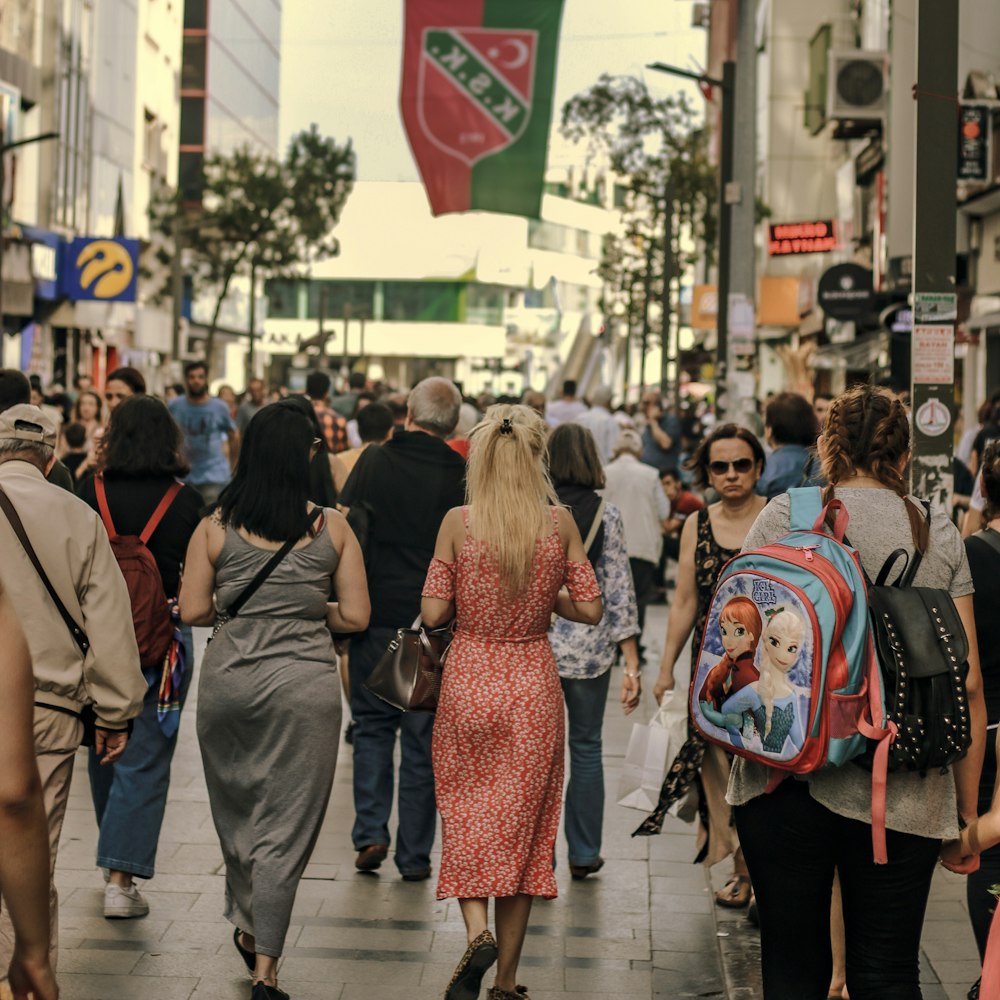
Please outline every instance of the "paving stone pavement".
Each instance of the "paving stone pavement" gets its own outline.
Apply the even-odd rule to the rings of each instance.
[[[705,871],[694,864],[694,828],[669,817],[661,837],[630,838],[643,815],[614,805],[618,775],[635,716],[623,719],[612,683],[605,728],[606,801],[603,872],[580,883],[569,880],[564,841],[557,847],[560,898],[534,905],[519,978],[529,986],[533,1000],[635,998],[639,1000],[698,997],[755,1000],[759,997],[759,939],[741,913],[714,908]],[[244,967],[231,942],[232,927],[223,919],[223,862],[210,814],[194,729],[196,686],[185,710],[154,879],[142,887],[152,911],[140,920],[108,921],[102,917],[103,880],[94,866],[96,831],[83,752],[79,756],[56,872],[61,901],[59,978],[65,1000],[247,1000],[250,991]],[[440,997],[464,946],[464,928],[456,901],[436,901],[433,882],[403,883],[389,861],[378,874],[360,874],[353,868],[350,747],[343,747],[324,828],[297,896],[279,981],[295,1000],[410,1000]],[[924,935],[926,1000],[961,1000],[978,971],[960,880],[942,871],[937,877]],[[656,672],[667,609],[652,607],[647,626],[649,689]],[[711,873],[716,888],[725,880],[725,864]],[[648,697],[640,718],[653,714]]]

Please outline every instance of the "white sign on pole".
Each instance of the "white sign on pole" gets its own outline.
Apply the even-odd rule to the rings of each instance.
[[[914,384],[952,384],[954,380],[954,344],[955,334],[954,327],[949,325],[927,325],[919,324],[913,326],[912,337],[912,378]]]

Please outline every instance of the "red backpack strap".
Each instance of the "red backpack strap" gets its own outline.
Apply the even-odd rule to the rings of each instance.
[[[95,489],[98,505],[100,515],[109,536],[112,540],[116,538],[118,534],[113,522],[107,500],[104,481],[103,474],[99,473],[95,476]]]
[[[174,500],[183,487],[182,483],[175,481],[170,486],[159,503],[139,537],[143,544],[146,545]]]

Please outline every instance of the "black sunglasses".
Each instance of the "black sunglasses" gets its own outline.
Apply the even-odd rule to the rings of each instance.
[[[753,470],[755,463],[754,459],[744,457],[730,462],[724,461],[713,461],[709,463],[709,470],[712,475],[719,476],[727,474],[731,466],[738,474],[745,474]]]

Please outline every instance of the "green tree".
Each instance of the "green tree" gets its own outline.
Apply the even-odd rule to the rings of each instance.
[[[672,256],[679,266],[702,258],[713,259],[717,241],[718,172],[708,159],[707,135],[696,112],[685,94],[654,99],[640,78],[603,74],[591,87],[573,96],[562,108],[561,134],[572,142],[587,142],[588,156],[612,168],[625,189],[622,205],[622,231],[604,239],[599,273],[604,283],[603,311],[609,313],[617,302],[626,307],[629,326],[641,325],[644,356],[650,332],[650,306],[662,298],[666,259],[665,246],[669,242]],[[667,218],[673,221],[668,241],[664,226]],[[682,255],[680,247],[685,245],[691,248]],[[682,242],[679,233],[690,237]]]
[[[204,160],[201,204],[190,204],[177,189],[161,188],[150,202],[152,228],[161,236],[157,258],[162,265],[169,266],[175,253],[186,250],[186,269],[192,277],[196,294],[211,292],[216,297],[205,348],[206,359],[211,359],[221,309],[235,277],[250,276],[254,288],[256,280],[304,273],[313,262],[337,255],[340,245],[333,232],[356,177],[356,158],[349,138],[343,145],[320,134],[315,125],[293,136],[283,159],[244,146],[226,155],[214,154]],[[169,293],[169,280],[159,295]]]

